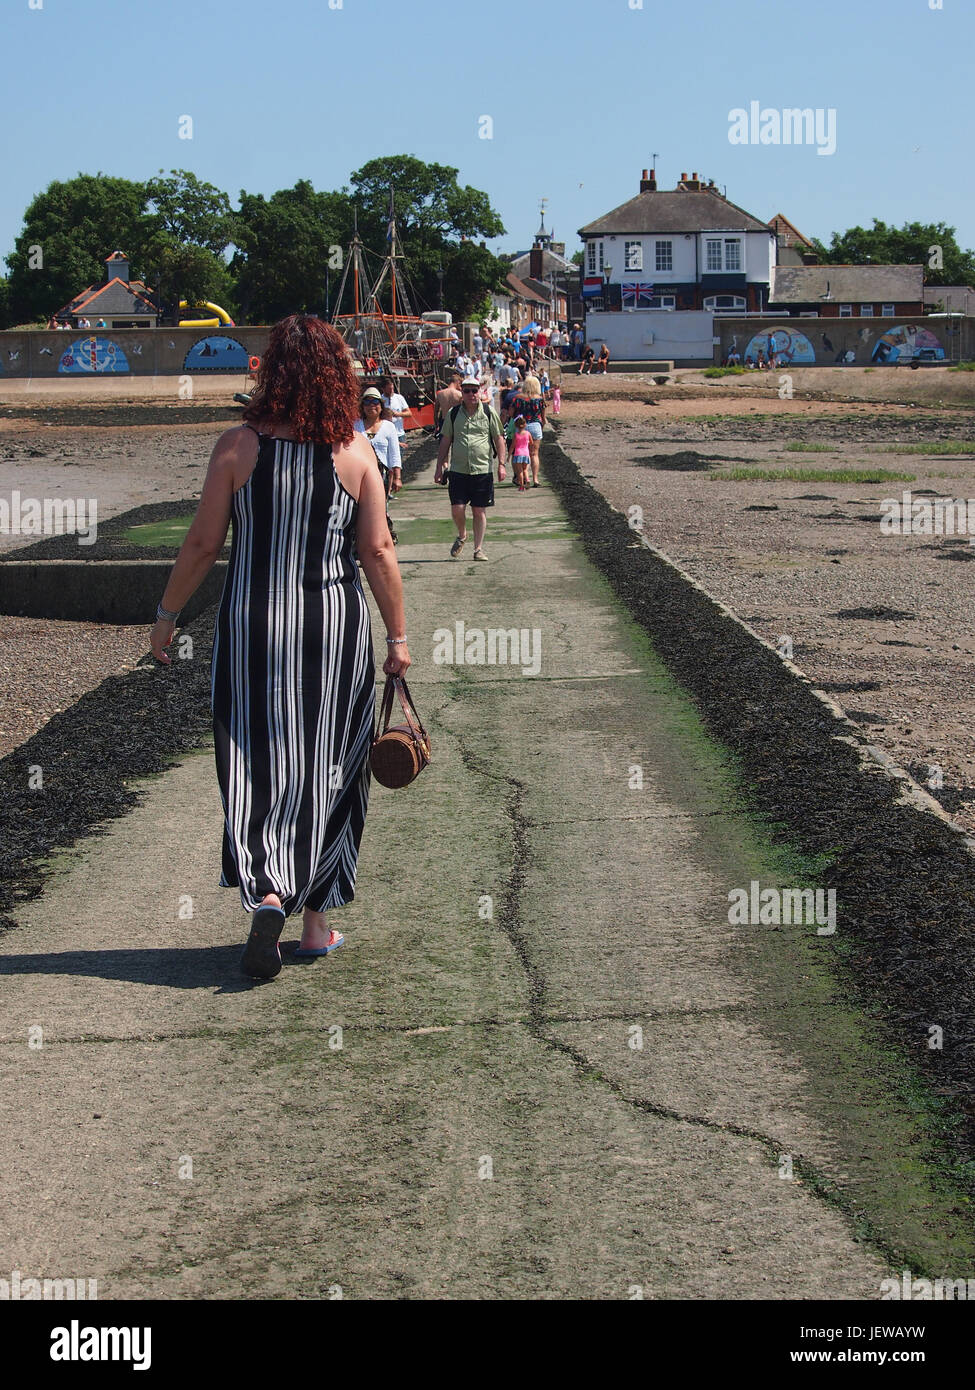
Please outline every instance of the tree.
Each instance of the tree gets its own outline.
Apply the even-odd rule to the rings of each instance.
[[[373,159],[351,175],[351,192],[359,209],[359,228],[365,245],[378,254],[386,253],[391,189],[393,193],[398,232],[405,253],[407,272],[424,306],[438,303],[438,266],[443,264],[445,302],[457,318],[464,318],[483,302],[486,295],[502,286],[509,267],[475,239],[499,237],[506,230],[485,193],[457,182],[458,169],[438,164],[427,164],[407,154]]]
[[[55,181],[34,198],[26,210],[23,228],[9,257],[9,314],[13,322],[45,320],[89,285],[103,281],[105,257],[119,249],[130,255],[133,274],[138,277],[140,270],[138,254],[150,230],[144,184],[106,175],[80,175],[65,182]]]
[[[157,228],[166,232],[176,245],[190,244],[207,250],[220,257],[234,239],[235,221],[228,195],[211,184],[202,182],[191,171],[171,170],[168,178],[161,171],[145,185],[147,200]]]
[[[236,312],[237,298],[233,278],[226,262],[207,248],[190,243],[180,243],[166,233],[159,233],[145,248],[143,255],[147,268],[147,278],[166,317],[179,318],[179,301],[184,299],[190,308],[205,300],[215,301],[226,310]],[[190,312],[188,318],[198,317]]]
[[[10,281],[8,313],[13,322],[45,320],[90,285],[104,282],[106,256],[119,249],[129,256],[131,278],[144,280],[175,311],[177,300],[217,299],[222,303],[233,302],[232,280],[222,255],[234,235],[234,220],[228,196],[188,171],[174,170],[143,183],[101,175],[80,175],[66,182],[55,181],[35,197],[25,212],[24,225],[9,259]]]
[[[571,260],[572,264],[581,267],[584,259],[584,251],[581,248],[572,254]]]
[[[954,228],[943,223],[923,224],[918,222],[906,223],[900,228],[891,227],[875,218],[870,229],[856,226],[842,233],[833,232],[828,249],[818,240],[813,242],[822,262],[832,264],[920,264],[924,266],[925,283],[931,285],[958,284],[975,284],[975,252],[959,248]]]
[[[244,316],[251,322],[273,322],[287,314],[300,311],[323,313],[326,307],[326,276],[332,301],[341,271],[336,250],[341,254],[352,233],[352,206],[346,194],[317,192],[309,180],[299,180],[292,189],[276,191],[270,198],[241,191],[235,238],[237,249],[229,268],[236,278],[238,303]]]

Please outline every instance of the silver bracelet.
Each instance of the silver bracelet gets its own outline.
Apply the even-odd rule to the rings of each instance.
[[[387,636],[386,641],[388,645],[407,644],[407,637],[405,636],[401,638],[391,638]]]
[[[157,609],[157,620],[165,620],[175,623],[179,616],[179,611],[175,612],[171,612],[164,609],[161,602]]]

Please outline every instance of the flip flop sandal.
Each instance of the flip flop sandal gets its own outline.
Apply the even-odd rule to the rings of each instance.
[[[253,915],[251,929],[241,960],[241,968],[244,973],[257,978],[268,979],[275,978],[282,968],[280,949],[278,943],[285,921],[284,909],[268,904],[258,908]]]
[[[337,939],[323,948],[310,949],[298,947],[293,954],[293,960],[310,960],[325,956],[335,950],[344,943],[344,935],[336,932]]]

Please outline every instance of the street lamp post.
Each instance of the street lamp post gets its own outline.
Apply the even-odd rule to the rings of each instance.
[[[439,310],[443,311],[444,306],[443,291],[444,269],[441,262],[439,263],[436,272],[439,284]]]

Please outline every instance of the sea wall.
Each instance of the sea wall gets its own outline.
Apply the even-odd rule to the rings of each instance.
[[[736,318],[722,315],[714,318],[715,361],[723,363],[734,348],[744,362],[756,360],[759,348],[767,359],[772,350],[780,366],[873,366],[936,362],[944,364],[975,358],[975,318],[949,320],[924,316],[893,318],[785,318],[777,316]]]
[[[124,376],[172,376],[228,373],[247,374],[251,358],[259,358],[264,350],[270,330],[268,326],[205,329],[195,328],[52,330],[8,330],[0,332],[0,385],[6,378],[72,378]]]

